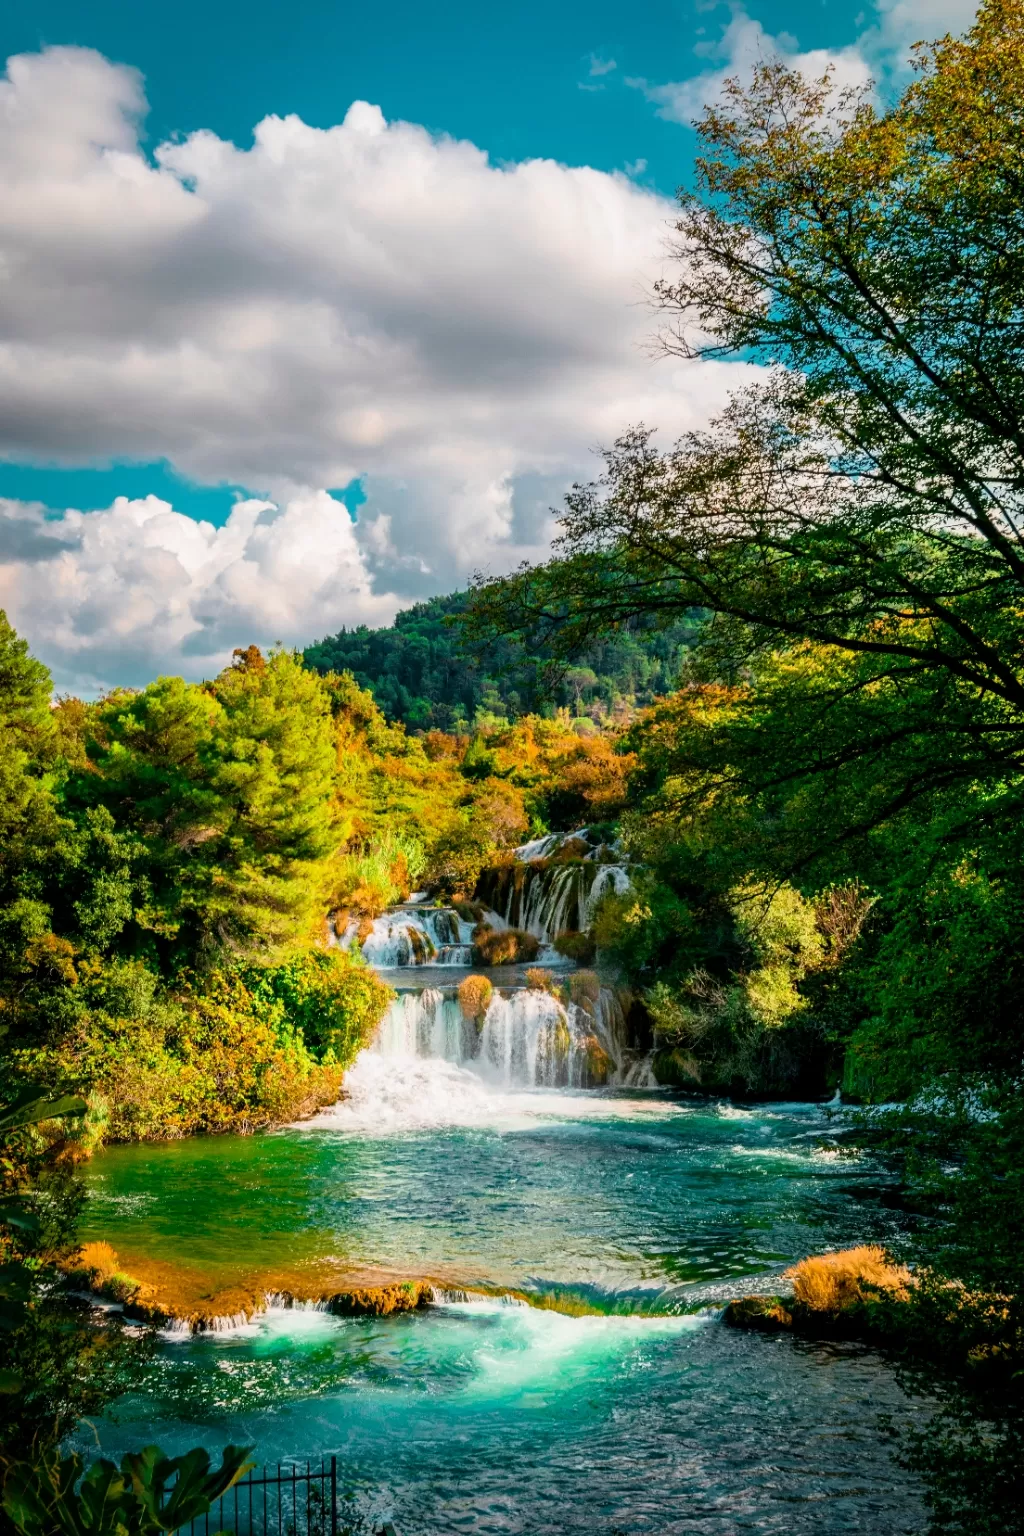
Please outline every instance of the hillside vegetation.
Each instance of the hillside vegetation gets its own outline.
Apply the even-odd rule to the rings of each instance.
[[[555,715],[559,709],[596,724],[618,723],[673,688],[698,620],[686,614],[663,629],[642,618],[620,631],[594,637],[563,665],[547,645],[525,646],[518,637],[492,636],[487,644],[469,642],[459,619],[468,607],[468,593],[457,593],[420,603],[398,614],[392,626],[374,630],[361,626],[324,639],[304,650],[305,664],[322,673],[350,672],[359,686],[368,690],[389,721],[405,723],[409,728],[463,733],[472,728],[487,728],[528,714]]]

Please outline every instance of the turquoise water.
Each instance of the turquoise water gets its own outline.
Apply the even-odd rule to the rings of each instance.
[[[234,1332],[163,1343],[141,1390],[96,1428],[108,1452],[152,1438],[175,1450],[191,1444],[255,1443],[260,1461],[338,1455],[353,1513],[360,1521],[393,1517],[404,1536],[429,1533],[656,1532],[900,1533],[924,1529],[916,1491],[896,1465],[879,1418],[912,1414],[883,1360],[853,1345],[816,1345],[725,1330],[715,1308],[745,1290],[770,1290],[783,1267],[808,1253],[887,1236],[894,1222],[883,1172],[866,1159],[848,1160],[834,1143],[836,1126],[816,1107],[680,1104],[657,1094],[486,1093],[448,1063],[389,1065],[386,1082],[370,1075],[348,1105],[310,1126],[262,1136],[109,1149],[91,1165],[90,1236],[107,1238],[122,1252],[183,1261],[220,1284],[260,1267],[362,1263],[587,1302],[597,1315],[575,1316],[492,1300],[442,1305],[385,1320],[343,1319],[316,1312],[275,1311]]]

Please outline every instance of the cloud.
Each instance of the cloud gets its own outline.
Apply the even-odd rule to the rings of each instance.
[[[683,81],[654,85],[643,79],[628,78],[626,84],[642,90],[662,118],[688,125],[700,117],[705,106],[719,98],[724,81],[735,76],[747,77],[758,63],[778,56],[811,79],[821,78],[830,67],[837,87],[857,87],[866,84],[871,77],[871,69],[857,45],[833,50],[818,49],[801,52],[796,39],[786,33],[772,35],[737,5],[720,39],[714,42],[701,42],[694,50],[698,57],[714,61],[712,66]]]
[[[648,161],[644,157],[639,157],[635,161],[627,162],[624,168],[626,175],[631,178],[635,178],[643,175],[647,168]]]
[[[51,667],[58,689],[95,694],[116,683],[136,685],[179,666],[193,676],[212,676],[239,643],[300,644],[336,626],[339,613],[348,622],[388,623],[399,605],[395,596],[372,592],[369,570],[349,516],[342,504],[322,491],[299,496],[281,506],[255,499],[237,502],[223,528],[189,519],[155,496],[134,500],[118,497],[109,508],[85,512],[68,509],[60,520],[49,519],[41,505],[0,500],[0,602],[17,628],[30,632],[36,653]]]
[[[659,84],[628,76],[625,84],[643,91],[663,118],[689,125],[701,116],[705,106],[718,100],[725,79],[748,76],[757,63],[777,56],[810,79],[820,79],[830,68],[837,88],[860,88],[873,79],[901,87],[905,82],[911,45],[922,39],[931,40],[948,32],[961,33],[971,25],[977,8],[972,0],[876,0],[874,19],[864,27],[854,43],[835,49],[800,50],[798,40],[786,32],[771,35],[737,3],[733,4],[729,23],[717,41],[700,41],[693,51],[698,58],[709,60],[711,66],[682,81]]]
[[[591,52],[589,72],[591,77],[599,77],[607,75],[616,69],[617,65],[615,59],[605,59]]]
[[[876,0],[877,20],[860,36],[859,46],[874,63],[885,70],[901,70],[905,68],[911,45],[922,40],[931,41],[948,33],[961,34],[972,25],[977,9],[975,0]]]
[[[7,519],[42,546],[7,569],[3,590],[32,642],[63,667],[107,681],[154,666],[200,671],[248,640],[307,639],[357,619],[388,615],[399,601],[452,588],[477,566],[500,570],[545,551],[551,518],[523,510],[539,483],[556,499],[570,480],[592,473],[594,448],[641,419],[673,436],[720,404],[742,366],[653,362],[642,345],[655,324],[642,299],[661,269],[671,204],[624,176],[540,160],[496,167],[480,148],[405,122],[386,122],[378,107],[355,101],[339,125],[317,130],[295,116],[264,118],[245,150],[204,130],[143,153],[138,136],[146,105],[139,74],[88,49],[54,48],[10,59],[0,101],[0,457],[60,463],[164,459],[196,482],[240,484],[266,493],[281,511],[235,509],[228,529],[199,532],[164,503],[128,502],[47,522],[20,506]],[[346,484],[359,475],[368,497],[353,528],[316,489]],[[284,534],[302,548],[324,539],[323,562],[265,553]],[[218,565],[239,538],[248,553]],[[43,560],[49,538],[64,546]]]

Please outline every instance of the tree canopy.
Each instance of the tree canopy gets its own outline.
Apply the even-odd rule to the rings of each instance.
[[[664,630],[643,619],[613,635],[599,635],[583,645],[572,666],[561,665],[550,647],[526,648],[517,637],[491,637],[486,645],[468,642],[462,622],[470,597],[464,592],[436,598],[400,612],[391,627],[372,630],[363,626],[324,639],[304,651],[306,664],[322,673],[351,672],[359,686],[368,690],[389,721],[400,722],[413,729],[467,730],[474,726],[568,707],[574,715],[611,720],[649,703],[675,686],[680,665],[697,625],[688,614]]]
[[[886,755],[889,792],[871,812],[883,817],[938,789],[965,788],[964,814],[995,815],[994,796],[975,788],[1014,784],[1022,764],[1024,546],[1020,534],[1024,480],[1024,242],[1020,134],[1024,78],[1024,11],[1017,0],[989,0],[966,40],[947,38],[918,50],[919,77],[890,111],[877,109],[868,92],[836,91],[830,77],[810,83],[778,61],[759,66],[748,89],[733,81],[702,121],[698,190],[681,198],[675,274],[656,287],[664,347],[687,355],[756,357],[764,371],[706,431],[689,433],[666,452],[643,427],[627,432],[607,455],[604,479],[569,494],[554,561],[485,587],[475,606],[477,629],[517,630],[568,655],[596,633],[645,617],[667,623],[700,606],[713,616],[702,635],[704,675],[736,679],[756,656],[806,640],[853,658],[816,684],[817,702],[796,764],[806,776],[837,773],[837,757],[814,749],[815,735],[842,714],[842,762]],[[1001,805],[1016,815],[1016,788]]]

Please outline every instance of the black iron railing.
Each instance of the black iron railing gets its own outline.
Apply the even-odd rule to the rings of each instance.
[[[213,1536],[226,1530],[236,1536],[345,1536],[339,1525],[337,1458],[332,1457],[315,1464],[310,1462],[253,1469],[212,1505],[209,1511],[182,1528],[181,1536]],[[379,1536],[398,1536],[393,1525],[385,1522]]]

